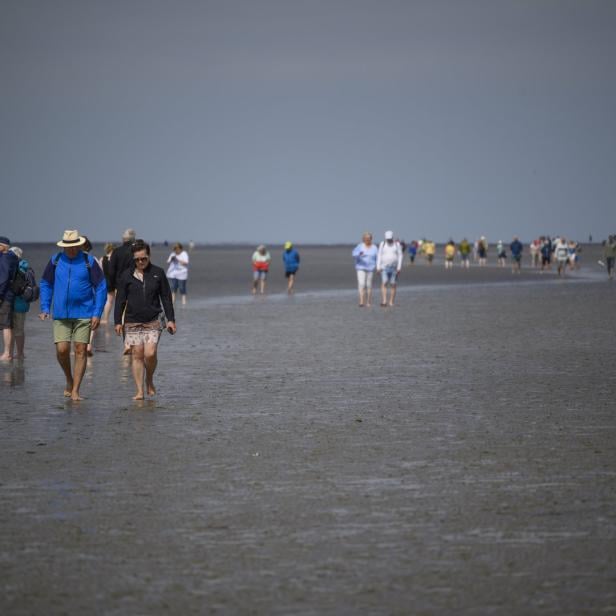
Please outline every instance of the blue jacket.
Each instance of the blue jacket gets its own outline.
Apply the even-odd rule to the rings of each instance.
[[[20,313],[27,313],[30,309],[30,303],[20,296],[16,296],[14,300],[13,311]],[[19,269],[25,274],[27,273],[29,268],[29,264],[27,260],[23,259],[19,261]]]
[[[53,256],[49,262],[42,276],[40,283],[40,308],[42,313],[52,314],[54,319],[84,319],[101,316],[106,301],[107,289],[104,275],[99,265],[93,257],[81,251],[72,260],[63,252]],[[90,266],[86,267],[86,258]]]
[[[298,252],[295,248],[293,248],[284,251],[282,256],[285,267],[286,272],[296,272],[299,266],[300,262],[300,256]]]
[[[11,283],[14,277],[19,261],[16,255],[13,252],[9,251],[5,253],[0,253],[0,302],[5,301],[12,303],[14,296],[13,292],[11,288]]]

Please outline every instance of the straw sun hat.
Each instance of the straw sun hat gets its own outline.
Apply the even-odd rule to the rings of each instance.
[[[65,230],[61,241],[57,242],[57,246],[62,247],[76,247],[84,245],[86,242],[86,238],[79,235],[79,230]]]

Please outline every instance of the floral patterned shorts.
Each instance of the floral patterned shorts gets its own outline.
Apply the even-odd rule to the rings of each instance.
[[[125,323],[124,327],[125,335],[125,343],[131,346],[140,346],[146,344],[158,344],[161,332],[161,322],[158,320],[147,323]]]

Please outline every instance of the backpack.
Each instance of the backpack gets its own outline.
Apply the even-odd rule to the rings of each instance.
[[[40,294],[40,289],[36,282],[34,272],[30,266],[25,273],[19,266],[11,282],[11,289],[16,297],[22,297],[26,302],[31,303],[37,300]]]

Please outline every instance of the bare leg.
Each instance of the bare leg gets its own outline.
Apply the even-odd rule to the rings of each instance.
[[[371,306],[372,300],[372,287],[368,287],[367,290],[367,301],[366,306],[369,307]]]
[[[106,303],[104,309],[101,321],[101,324],[107,324],[109,321],[109,317],[114,301],[115,296],[113,292],[108,292],[107,297]]]
[[[144,348],[143,344],[138,346],[132,346],[132,372],[136,387],[136,393],[133,397],[134,400],[144,400],[144,377],[145,373],[144,356]]]
[[[381,306],[386,306],[387,304],[387,288],[384,282],[381,285]]]
[[[359,306],[362,307],[364,306],[365,302],[366,289],[363,286],[359,288]]]
[[[8,361],[12,359],[13,335],[13,329],[4,329],[3,333],[4,351],[2,355],[0,355],[0,360]]]
[[[157,344],[148,343],[144,347],[145,380],[147,390],[147,394],[152,396],[156,394],[156,389],[154,385],[153,378],[157,365]]]
[[[263,295],[265,292],[266,282],[265,278],[261,278],[260,281],[260,293]]]
[[[294,283],[295,275],[291,273],[288,277],[288,279],[287,290],[288,294],[292,294],[294,289]]]
[[[56,343],[56,353],[57,359],[65,375],[66,381],[64,392],[64,397],[71,397],[73,388],[73,377],[71,369],[70,354],[70,342],[63,341]]]
[[[184,292],[182,295],[181,293],[181,301],[182,305],[186,305],[187,300],[186,295]]]
[[[16,349],[16,356],[19,360],[24,358],[25,338],[25,334],[22,335],[18,335],[14,336],[15,345]]]
[[[257,292],[258,284],[258,279],[255,279],[253,282],[252,293],[254,296]]]
[[[396,289],[397,289],[396,285],[392,285],[392,286],[390,290],[390,299],[389,304],[390,306],[394,306],[394,304],[396,293]]]
[[[176,294],[174,290],[172,293],[172,300],[173,304],[175,304],[176,296]]]
[[[74,342],[75,357],[75,361],[73,375],[73,386],[71,396],[71,400],[75,401],[83,400],[79,392],[80,386],[84,376],[87,364],[87,344],[84,343]]]

